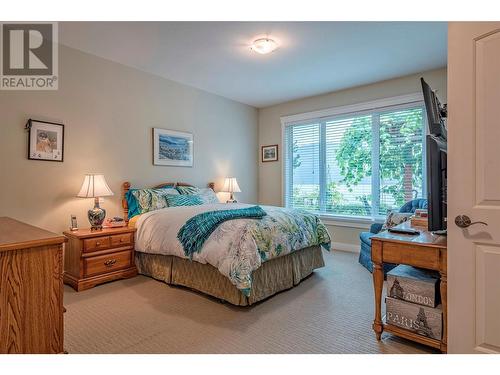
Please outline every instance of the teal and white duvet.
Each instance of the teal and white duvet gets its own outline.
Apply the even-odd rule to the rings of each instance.
[[[307,247],[320,245],[329,251],[330,245],[330,237],[324,225],[316,215],[303,210],[288,209],[270,206],[261,206],[268,215],[260,219],[240,219],[230,220],[220,224],[214,232],[207,239],[199,252],[193,254],[192,259],[197,262],[210,264],[215,267],[246,295],[250,295],[252,284],[252,272],[258,268],[263,262]],[[182,245],[177,237],[179,231],[186,221],[199,214],[210,211],[234,209],[252,207],[246,204],[207,204],[197,206],[171,207],[149,212],[141,215],[136,224],[136,251],[155,254],[170,255],[187,258]]]

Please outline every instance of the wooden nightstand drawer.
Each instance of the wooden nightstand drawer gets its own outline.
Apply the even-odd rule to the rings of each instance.
[[[133,238],[134,234],[132,233],[124,233],[126,234],[113,235],[109,238],[111,238],[111,246],[114,247],[118,247],[132,244],[133,242]]]
[[[85,290],[106,282],[137,276],[137,271],[134,260],[134,252],[135,228],[122,227],[118,228],[105,228],[101,231],[92,231],[90,228],[63,232],[70,239],[65,249],[64,259],[65,265],[64,282],[70,285],[77,291]]]
[[[132,264],[132,251],[129,250],[125,251],[98,256],[88,258],[84,258],[84,272],[85,276],[91,276],[109,272],[126,268],[130,267]]]
[[[100,236],[102,237],[98,237],[86,239],[83,240],[83,251],[86,252],[90,252],[97,251],[109,248],[111,247],[111,241],[109,236]]]

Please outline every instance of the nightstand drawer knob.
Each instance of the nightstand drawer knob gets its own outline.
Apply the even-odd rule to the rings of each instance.
[[[100,246],[102,244],[100,242],[96,242],[96,246]]]
[[[105,266],[109,267],[113,266],[116,262],[116,259],[109,259],[111,260],[106,260],[104,263]]]

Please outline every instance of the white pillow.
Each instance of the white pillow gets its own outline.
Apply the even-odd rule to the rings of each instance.
[[[210,188],[199,188],[199,190],[193,195],[198,195],[202,200],[205,204],[207,204],[220,203],[214,191]]]

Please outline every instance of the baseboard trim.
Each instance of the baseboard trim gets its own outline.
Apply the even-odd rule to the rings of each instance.
[[[332,242],[331,246],[333,250],[343,251],[347,252],[358,253],[360,252],[360,245],[356,245],[347,243],[336,242]]]

